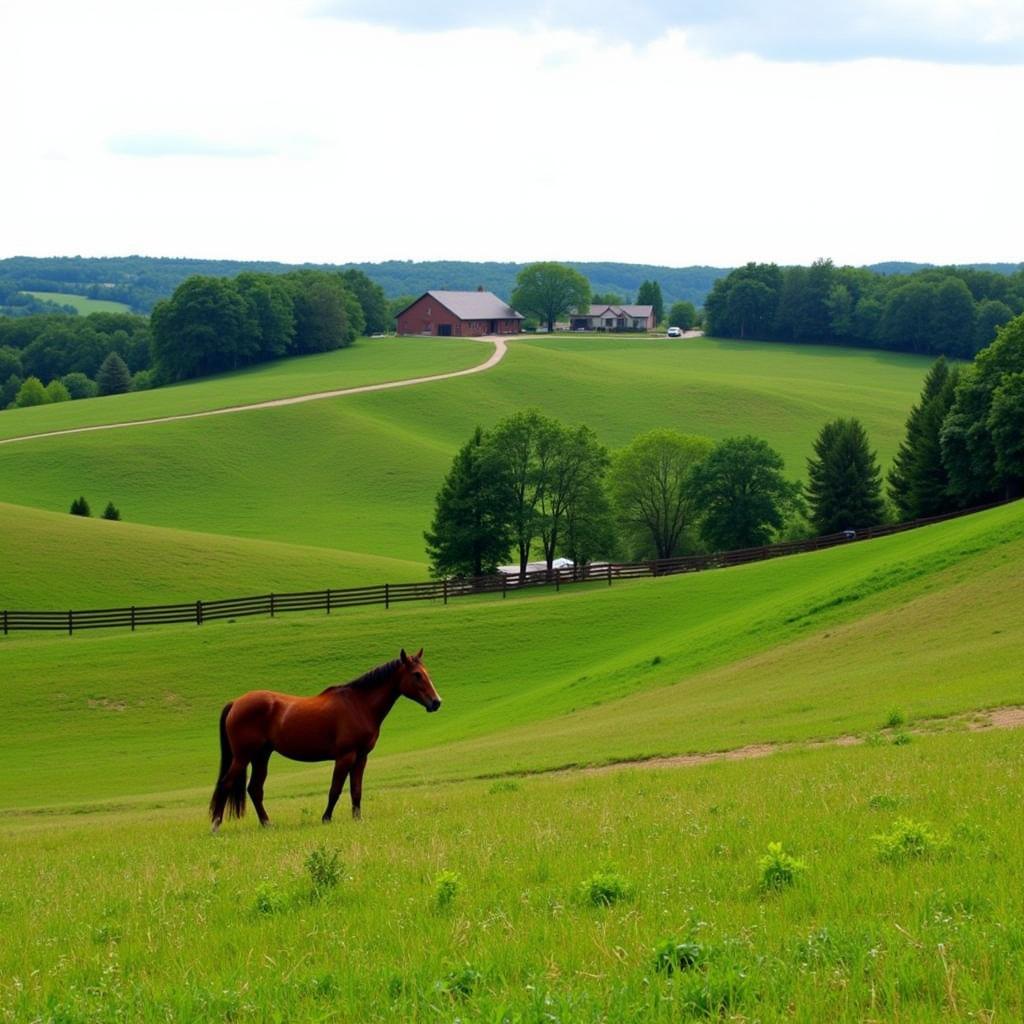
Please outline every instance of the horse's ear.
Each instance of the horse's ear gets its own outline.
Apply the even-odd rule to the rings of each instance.
[[[417,661],[422,659],[423,651],[423,647],[421,647],[419,651],[415,656],[415,660],[417,660]]]
[[[403,664],[407,664],[409,659],[404,648],[402,648],[400,652],[400,659]]]

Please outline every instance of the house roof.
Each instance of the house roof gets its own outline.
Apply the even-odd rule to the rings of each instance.
[[[482,291],[460,291],[430,290],[396,315],[401,315],[426,296],[430,296],[461,320],[524,319],[521,315],[492,292]]]
[[[597,317],[609,313],[615,316],[625,316],[633,318],[647,318],[653,313],[653,305],[604,305],[591,305],[586,316]]]

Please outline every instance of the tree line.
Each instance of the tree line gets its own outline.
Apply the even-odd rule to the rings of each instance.
[[[515,558],[522,574],[533,553],[541,555],[549,570],[560,555],[581,566],[598,559],[668,558],[687,553],[737,549],[934,515],[1006,497],[1020,496],[1024,490],[1024,319],[1022,315],[1000,330],[997,340],[980,354],[973,365],[956,371],[941,357],[926,377],[920,401],[911,409],[903,442],[885,481],[864,426],[855,418],[839,417],[822,425],[808,458],[806,484],[786,479],[782,457],[763,440],[749,435],[718,441],[659,428],[636,437],[619,452],[611,453],[588,426],[567,426],[534,410],[513,414],[486,431],[479,427],[457,454],[437,495],[432,523],[424,535],[433,573],[438,576],[480,576]]]
[[[967,268],[948,267],[923,269],[910,274],[881,274],[865,268],[837,267],[829,260],[819,260],[809,267],[751,263],[716,281],[704,304],[707,333],[721,337],[860,346],[969,359],[993,341],[998,328],[1024,311],[1024,268],[1010,274]]]

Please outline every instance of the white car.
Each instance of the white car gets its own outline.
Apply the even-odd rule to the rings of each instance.
[[[683,333],[680,327],[674,326],[670,326],[667,331],[667,337],[674,338],[681,338]]]

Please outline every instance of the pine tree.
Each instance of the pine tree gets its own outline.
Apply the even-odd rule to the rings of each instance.
[[[129,391],[131,386],[131,376],[128,366],[117,352],[111,351],[100,366],[97,376],[98,394],[103,395],[108,395],[125,393]]]
[[[637,305],[652,305],[656,324],[661,323],[664,315],[664,302],[659,282],[655,280],[649,281],[645,280],[641,285],[637,295]]]
[[[910,492],[912,476],[920,442],[921,421],[930,402],[942,393],[949,379],[950,373],[945,357],[940,357],[932,366],[925,380],[919,402],[913,406],[907,420],[905,437],[898,450],[887,478],[889,495],[901,520],[908,520],[919,516]]]
[[[103,513],[101,518],[112,521],[119,521],[121,517],[119,510],[111,501],[109,501]]]
[[[70,514],[85,517],[91,517],[91,510],[87,501],[83,496],[73,501],[70,507]]]
[[[931,398],[922,408],[918,424],[912,460],[908,468],[906,499],[900,511],[908,519],[938,515],[957,507],[957,502],[951,497],[948,472],[942,460],[941,433],[945,419],[954,402],[958,372],[955,368],[948,375],[942,390]]]
[[[512,541],[507,512],[510,503],[507,483],[499,462],[494,457],[481,428],[477,427],[472,438],[458,453],[436,499],[435,515],[430,530],[424,533],[433,575],[479,576],[494,572],[500,562],[509,557]]]
[[[850,528],[862,528],[880,524],[884,519],[884,505],[881,492],[881,477],[875,454],[871,451],[865,430],[858,419],[837,419],[824,425],[814,444],[815,457],[808,459],[808,485],[806,491],[811,521],[818,533],[827,534]]]

